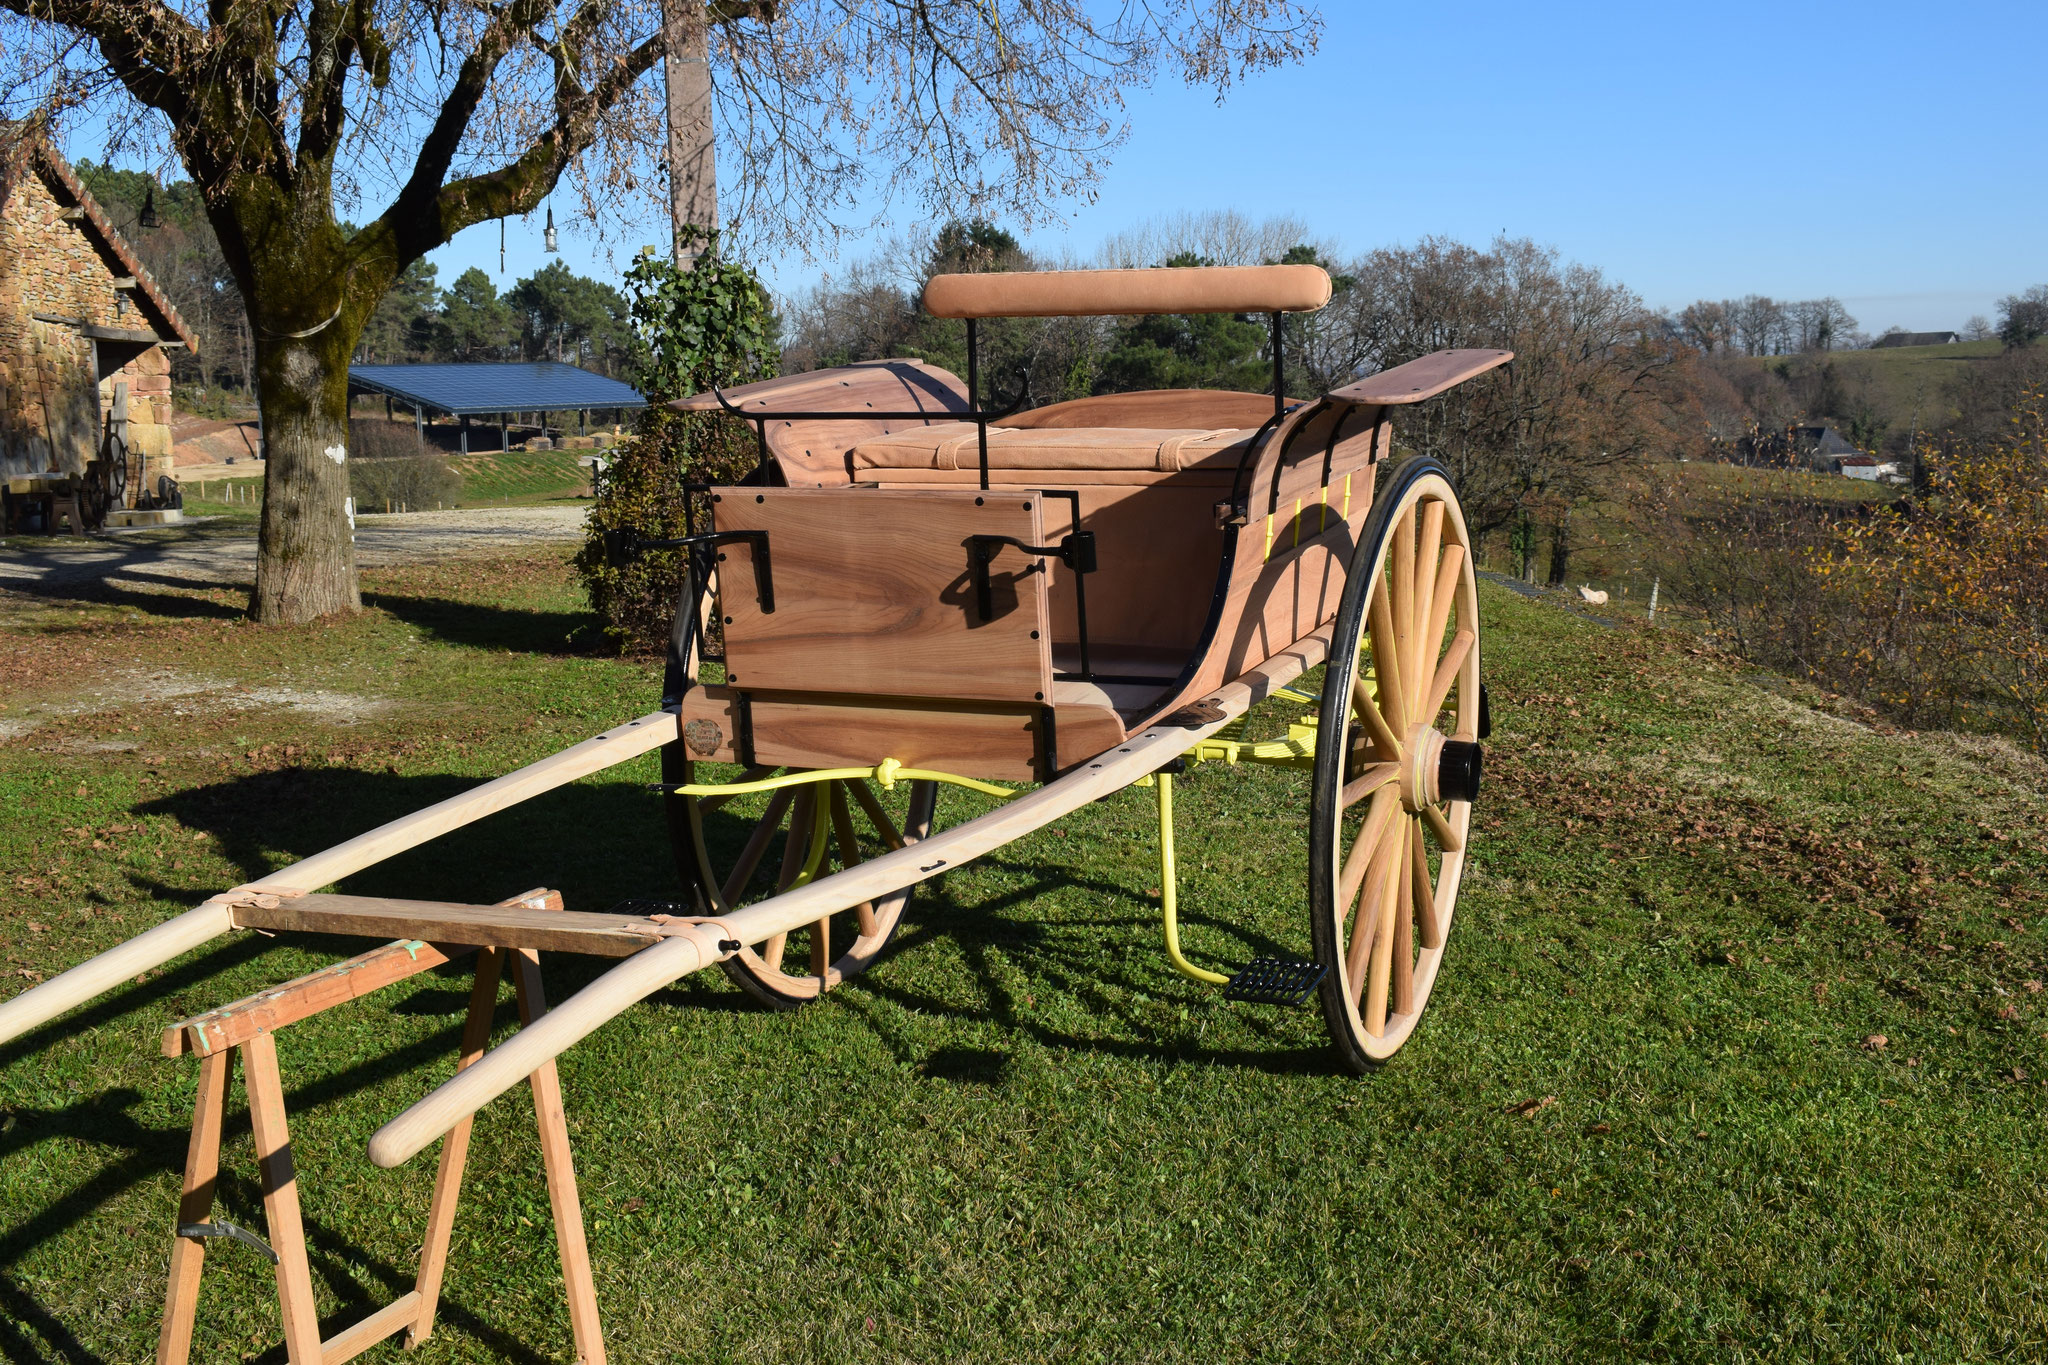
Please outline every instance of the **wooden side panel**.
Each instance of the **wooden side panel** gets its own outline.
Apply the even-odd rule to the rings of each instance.
[[[938,367],[912,360],[883,360],[777,378],[724,391],[727,400],[746,410],[785,411],[930,411],[938,421],[967,408],[965,387],[958,378]],[[850,481],[847,452],[862,440],[921,424],[912,419],[855,419],[843,421],[768,422],[765,429],[767,443],[791,487],[845,486]],[[679,410],[720,412],[715,396],[702,393],[670,404]]]
[[[1252,503],[1247,524],[1240,530],[1229,588],[1216,633],[1191,684],[1161,705],[1156,714],[1208,693],[1302,640],[1335,616],[1353,550],[1372,503],[1377,463],[1391,448],[1391,428],[1374,409],[1307,414],[1302,436],[1287,445],[1284,432],[1263,453],[1251,481]],[[1325,467],[1331,472],[1325,495]]]
[[[756,598],[753,546],[741,542],[724,547],[720,575],[729,680],[746,689],[968,699],[1020,704],[1042,703],[1052,693],[1045,562],[1006,545],[989,564],[994,617],[981,621],[969,571],[968,540],[976,534],[1003,536],[1042,546],[1042,499],[1034,493],[769,488],[756,491],[728,489],[713,497],[716,529],[767,532],[776,610],[764,614]]]
[[[1000,713],[951,708],[929,708],[857,698],[825,700],[753,697],[750,708],[754,761],[766,765],[811,768],[872,765],[889,756],[906,765],[989,779],[1037,781],[1038,713]],[[738,708],[729,688],[695,688],[685,697],[683,715],[686,753],[698,760],[737,763]],[[1121,744],[1127,734],[1115,712],[1106,705],[1058,705],[1053,729],[1057,758],[1063,767]]]

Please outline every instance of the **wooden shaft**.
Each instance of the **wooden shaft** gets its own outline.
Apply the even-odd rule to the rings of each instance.
[[[206,1223],[214,1202],[233,1053],[223,1049],[201,1060],[192,1132],[178,1214],[178,1224]],[[188,1365],[201,1276],[205,1258],[205,1244],[201,1239],[180,1237],[174,1239],[169,1271],[164,1319],[157,1352],[157,1365]]]
[[[1154,771],[1324,659],[1328,638],[1327,625],[1207,695],[1219,718],[1200,727],[1154,726],[1057,781],[1022,795],[986,815],[841,872],[728,914],[720,927],[694,925],[619,964],[382,1127],[367,1145],[372,1162],[387,1169],[407,1160],[459,1121],[643,998],[724,955],[719,942],[726,934],[753,943],[865,900],[896,891],[1000,847]]]
[[[122,983],[159,966],[229,931],[235,926],[229,908],[211,900],[90,959],[0,1004],[0,1044],[6,1043]]]
[[[310,891],[505,808],[589,774],[625,762],[676,738],[677,717],[656,711],[464,793],[384,825],[267,876],[255,884],[270,890]],[[127,980],[152,969],[234,928],[228,907],[211,900],[0,1004],[0,1045]]]
[[[587,775],[626,762],[678,738],[677,716],[656,711],[422,810],[400,818],[260,879],[252,885],[265,889],[311,891],[451,831]]]
[[[251,1125],[259,1166],[268,1240],[278,1257],[275,1272],[289,1365],[321,1365],[322,1348],[281,1085],[273,1035],[261,1032],[242,1044]]]

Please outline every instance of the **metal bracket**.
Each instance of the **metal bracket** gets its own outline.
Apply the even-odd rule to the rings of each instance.
[[[630,530],[614,529],[603,533],[607,562],[617,567],[645,550],[684,549],[691,554],[700,583],[708,578],[710,567],[708,551],[719,544],[743,542],[751,544],[757,602],[763,614],[772,614],[775,609],[768,531],[754,530],[696,533],[674,538],[647,539]]]
[[[223,1238],[240,1242],[255,1249],[277,1265],[280,1257],[267,1242],[253,1233],[235,1224],[222,1221],[211,1223],[185,1223],[177,1225],[176,1236],[194,1240]]]
[[[1076,574],[1093,573],[1097,567],[1095,532],[1077,531],[1066,536],[1055,546],[1032,546],[1015,537],[979,534],[966,537],[970,574],[975,589],[978,618],[985,623],[993,618],[993,593],[989,570],[990,563],[1003,546],[1011,546],[1028,555],[1058,559]]]

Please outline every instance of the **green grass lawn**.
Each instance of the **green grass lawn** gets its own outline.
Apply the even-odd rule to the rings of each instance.
[[[2048,1352],[2042,979],[2048,976],[2048,767],[1998,741],[1888,730],[1841,702],[1698,652],[1683,634],[1611,628],[1482,587],[1496,722],[1472,869],[1431,1013],[1395,1062],[1364,1080],[1334,1070],[1315,1010],[1235,1006],[1171,972],[1158,948],[1149,792],[1127,790],[927,886],[876,970],[800,1013],[762,1013],[711,972],[660,993],[564,1056],[562,1071],[608,1343],[615,1361],[2029,1360]],[[155,613],[0,597],[0,939],[8,989],[73,963],[223,888],[652,708],[658,669],[570,651],[580,601],[558,552],[365,573],[371,608],[352,620],[289,631],[244,625],[221,595],[166,596]],[[247,936],[219,942],[0,1052],[0,1357],[126,1363],[152,1353],[196,1067],[158,1055],[162,1025],[359,950],[361,943]],[[333,1327],[410,1286],[433,1156],[387,1173],[363,1156],[369,1133],[450,1073],[465,980],[433,973],[284,1031],[280,1044],[318,1288]],[[516,809],[345,882],[345,890],[474,901],[550,884],[577,910],[674,889],[648,758]],[[481,1114],[437,1332],[417,1360],[566,1361],[571,1353],[528,1102],[512,1094]],[[1307,949],[1301,775],[1201,768],[1178,784],[1185,947],[1209,965]],[[282,1361],[269,1266],[236,1246],[210,1254],[196,1359]],[[220,1217],[262,1228],[246,1122],[229,1135]],[[551,997],[564,998],[604,964],[562,956],[545,963]],[[942,819],[980,809],[948,793]]]

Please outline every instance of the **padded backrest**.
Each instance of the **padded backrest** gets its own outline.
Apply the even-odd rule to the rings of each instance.
[[[1212,313],[1308,312],[1321,308],[1331,299],[1331,279],[1321,267],[1310,265],[1277,265],[1250,267],[1204,267],[936,275],[925,287],[923,304],[933,316],[949,318],[1042,317]]]

